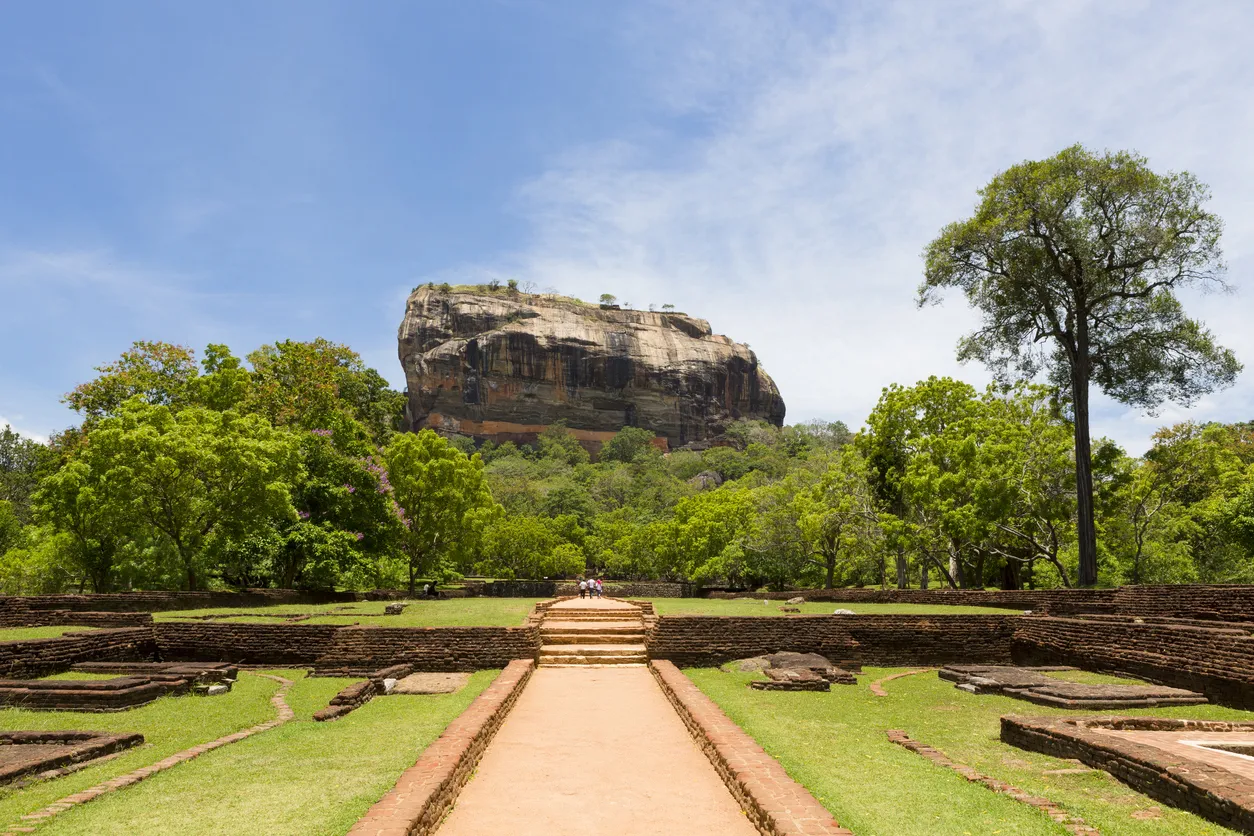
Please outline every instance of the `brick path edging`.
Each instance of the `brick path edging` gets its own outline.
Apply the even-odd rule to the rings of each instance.
[[[658,660],[651,663],[650,670],[698,745],[708,757],[728,788],[760,832],[769,836],[851,836],[807,790],[788,776],[785,770],[670,661]]]
[[[424,750],[416,763],[402,774],[394,787],[353,826],[347,836],[424,836],[434,832],[453,803],[532,674],[535,664],[530,658],[511,661],[489,686],[448,726],[440,737]]]

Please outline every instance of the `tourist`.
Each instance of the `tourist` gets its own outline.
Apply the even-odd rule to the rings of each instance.
[[[580,580],[579,584],[579,588],[580,598],[583,599],[588,589],[588,583],[584,580]]]
[[[597,594],[598,598],[603,597],[604,593],[603,582],[598,578],[596,582],[597,590]]]

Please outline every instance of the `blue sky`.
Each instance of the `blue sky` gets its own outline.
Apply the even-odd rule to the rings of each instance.
[[[667,302],[711,320],[715,330],[750,343],[782,389],[792,420],[841,418],[856,427],[887,383],[951,373],[981,385],[985,372],[953,361],[953,343],[974,320],[959,298],[921,312],[913,306],[922,249],[943,224],[969,213],[978,187],[1006,165],[1072,144],[1141,150],[1156,168],[1193,170],[1214,189],[1213,208],[1227,220],[1226,250],[1236,296],[1189,299],[1189,306],[1250,364],[1254,364],[1254,154],[1254,60],[1248,47],[1254,7],[1243,3],[1095,2],[614,2],[599,0],[327,3],[304,1],[197,4],[32,2],[5,4],[0,22],[0,421],[40,436],[73,422],[59,397],[137,339],[227,343],[240,354],[274,339],[322,336],[348,343],[400,387],[394,337],[407,292],[421,281],[514,277],[589,299],[608,291],[639,306]],[[1153,417],[1099,400],[1095,428],[1139,452],[1156,425],[1185,418],[1254,419],[1249,372],[1234,387],[1185,410],[1169,406]]]

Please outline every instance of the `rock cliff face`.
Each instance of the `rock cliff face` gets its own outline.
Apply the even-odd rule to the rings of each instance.
[[[639,426],[655,432],[659,446],[674,447],[715,437],[737,418],[763,419],[781,425],[786,410],[777,388],[747,346],[711,332],[708,322],[678,313],[658,313],[601,307],[569,299],[498,290],[445,290],[424,285],[411,294],[399,333],[399,356],[407,378],[411,425],[498,441],[531,442],[547,426],[562,419],[587,446],[594,448],[625,426]]]

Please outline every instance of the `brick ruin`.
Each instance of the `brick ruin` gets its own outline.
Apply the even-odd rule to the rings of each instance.
[[[1138,678],[1156,685],[1197,692],[1213,703],[1254,710],[1254,587],[1138,587],[1112,590],[972,591],[825,590],[800,593],[810,601],[950,604],[1021,608],[1033,614],[917,615],[655,616],[651,603],[641,602],[645,652],[651,663],[701,667],[782,651],[817,653],[849,671],[868,666],[1065,666]],[[538,661],[543,642],[542,625],[553,600],[540,602],[525,623],[515,627],[411,628],[203,621],[154,623],[143,607],[166,608],[314,602],[289,600],[292,596],[244,593],[226,603],[210,593],[131,593],[111,596],[39,596],[28,599],[0,598],[0,623],[10,626],[67,623],[100,628],[52,639],[0,643],[0,701],[9,687],[29,705],[54,692],[76,691],[106,710],[116,695],[146,694],[154,686],[118,679],[76,686],[31,684],[33,678],[93,665],[140,679],[155,668],[186,663],[308,667],[318,674],[365,677],[342,691],[317,719],[335,719],[385,691],[383,681],[413,672],[448,672],[506,668],[515,660]],[[1059,722],[1018,719],[1003,725],[1003,740],[1099,766],[1148,794],[1230,826],[1245,825],[1248,809],[1236,810],[1230,801],[1197,801],[1194,789],[1180,783],[1154,788],[1146,750],[1119,749],[1096,729]],[[90,711],[86,702],[58,705],[59,693],[48,706]],[[1097,708],[1080,698],[1072,707],[1063,694],[1062,707]]]

